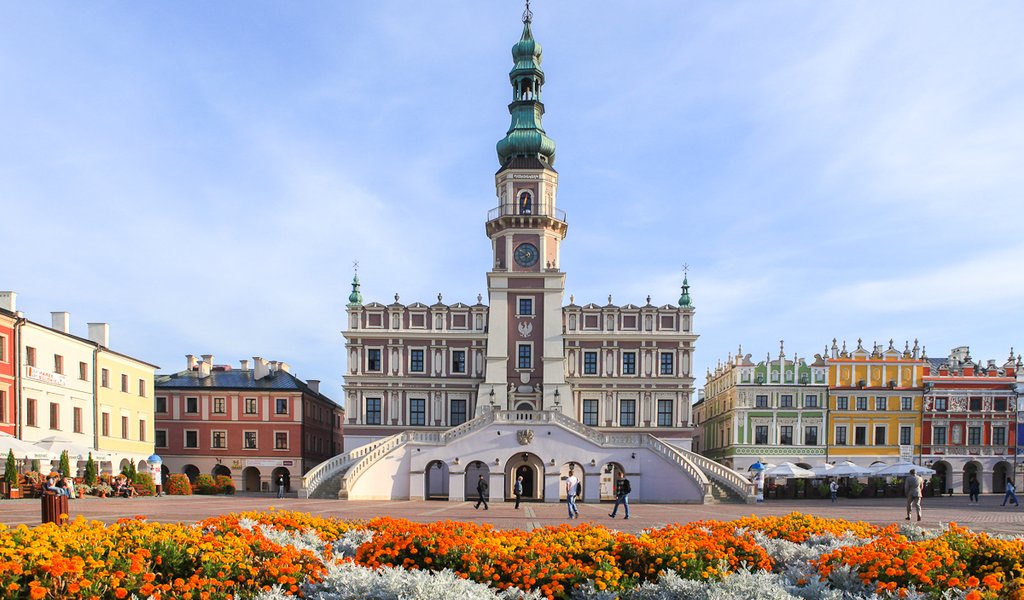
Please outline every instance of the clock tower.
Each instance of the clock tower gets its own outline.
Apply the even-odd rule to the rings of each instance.
[[[544,108],[541,99],[544,77],[541,67],[541,45],[534,40],[531,28],[532,15],[527,2],[521,39],[512,47],[514,65],[509,75],[512,88],[511,123],[506,136],[496,144],[500,167],[495,177],[498,206],[488,212],[486,232],[492,243],[492,270],[488,273],[489,315],[485,377],[479,392],[478,413],[489,408],[513,410],[560,410],[570,397],[565,381],[565,356],[562,323],[562,308],[565,275],[560,269],[560,245],[567,232],[566,214],[557,208],[557,173],[554,169],[555,144],[542,127]]]

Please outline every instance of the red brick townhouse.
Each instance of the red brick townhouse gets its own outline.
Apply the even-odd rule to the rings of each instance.
[[[155,451],[163,458],[164,475],[183,472],[193,481],[201,474],[231,476],[239,492],[273,491],[278,475],[284,475],[289,491],[300,483],[302,474],[341,451],[344,409],[319,391],[319,380],[303,381],[292,374],[286,363],[254,357],[251,369],[248,359],[240,361],[240,368],[213,364],[213,355],[203,355],[200,360],[189,354],[187,369],[174,374],[157,376],[155,400]]]

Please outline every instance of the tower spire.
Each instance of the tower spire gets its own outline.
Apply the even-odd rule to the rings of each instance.
[[[359,264],[358,261],[354,261],[353,266],[354,270],[354,274],[352,282],[352,292],[350,293],[349,300],[349,305],[362,305],[362,297],[360,291],[360,284],[358,276],[358,268]]]

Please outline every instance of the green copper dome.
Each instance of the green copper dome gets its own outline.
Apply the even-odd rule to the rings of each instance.
[[[349,297],[349,305],[362,305],[362,298],[361,294],[359,290],[360,286],[359,280],[357,275],[354,275],[352,283],[352,291]]]
[[[678,303],[679,307],[684,308],[691,308],[692,306],[691,298],[689,292],[689,288],[688,281],[686,276],[684,276],[684,281],[682,287],[682,293],[679,299]]]
[[[540,67],[542,50],[540,44],[534,40],[531,28],[531,14],[528,9],[524,16],[524,26],[521,38],[512,48],[514,66],[508,75],[513,88],[513,101],[508,107],[512,118],[510,127],[506,135],[497,145],[498,160],[503,168],[514,157],[536,157],[549,166],[553,165],[555,156],[555,142],[547,136],[542,126],[542,119],[544,108],[540,100],[544,79],[544,74]]]

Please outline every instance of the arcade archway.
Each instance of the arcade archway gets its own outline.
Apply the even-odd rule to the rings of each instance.
[[[425,487],[424,494],[424,498],[428,500],[448,500],[449,496],[449,467],[444,461],[438,460],[429,463],[426,467],[424,481]]]
[[[514,499],[514,483],[518,477],[522,477],[523,490],[522,501],[544,501],[544,475],[545,471],[543,462],[537,455],[527,452],[515,455],[506,462],[504,469],[506,483],[504,493],[505,499]]]

